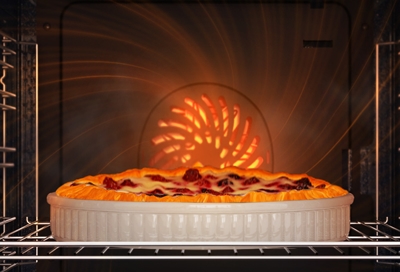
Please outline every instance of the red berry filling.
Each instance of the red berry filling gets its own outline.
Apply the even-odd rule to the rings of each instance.
[[[298,185],[297,186],[295,189],[298,190],[309,189],[314,187],[312,185],[308,178],[303,178],[301,179],[293,182]]]
[[[185,188],[175,188],[177,189],[172,189],[173,191],[177,193],[189,195],[193,194],[193,191],[189,190],[191,189]]]
[[[211,189],[205,188],[201,188],[201,193],[206,193],[214,195],[220,195],[222,194],[218,192]]]
[[[147,195],[154,195],[158,197],[162,197],[167,195],[161,190],[157,188],[158,189],[155,189],[147,193]]]
[[[185,173],[183,177],[183,180],[192,182],[201,179],[202,177],[199,172],[198,169],[188,169]]]
[[[121,188],[123,186],[129,186],[134,188],[138,186],[138,185],[133,183],[131,180],[127,179],[123,180],[120,184]]]
[[[298,187],[288,184],[281,184],[277,186],[279,188],[283,190],[293,190],[297,188]]]
[[[272,182],[265,185],[265,187],[274,187],[279,185],[281,183],[278,181],[274,181],[276,182]]]
[[[166,179],[166,178],[162,176],[157,174],[158,175],[145,175],[145,177],[149,177],[151,180],[156,181],[167,182],[172,180]]]
[[[229,174],[228,177],[233,179],[238,180],[244,179],[244,177],[242,177],[236,174]]]
[[[225,195],[225,194],[229,194],[235,192],[235,190],[229,186],[228,186],[226,187],[225,187],[221,193]]]
[[[281,192],[279,190],[269,189],[261,189],[257,190],[257,192],[261,192],[261,191],[269,193],[276,193]]]
[[[228,185],[233,185],[233,182],[226,178],[227,179],[223,179],[219,181],[218,181],[217,185],[220,187]]]
[[[200,179],[202,180],[198,181],[195,183],[193,184],[199,187],[204,187],[211,188],[212,186],[211,182],[209,180],[205,179]]]
[[[121,188],[116,181],[115,181],[111,178],[110,177],[106,177],[103,181],[103,185],[104,185],[106,189],[111,190],[109,189],[116,190],[117,190]]]
[[[210,174],[208,174],[203,178],[207,179],[211,179],[212,180],[217,179],[219,178],[215,176]]]
[[[250,185],[260,182],[260,181],[259,179],[255,177],[252,177],[248,179],[243,182],[243,185]]]

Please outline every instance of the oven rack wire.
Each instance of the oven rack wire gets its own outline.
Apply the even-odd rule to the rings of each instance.
[[[3,201],[2,206],[2,213],[4,217],[6,213],[6,169],[14,166],[14,162],[7,162],[7,152],[15,152],[17,148],[13,147],[7,146],[7,136],[6,132],[7,126],[6,122],[7,118],[8,111],[15,111],[16,107],[10,104],[9,98],[16,98],[15,90],[9,91],[4,80],[7,76],[9,71],[10,70],[14,69],[14,65],[10,62],[9,57],[16,55],[15,51],[9,48],[9,43],[16,43],[17,41],[13,38],[0,30],[0,35],[1,39],[0,44],[1,55],[0,60],[0,65],[2,69],[0,79],[0,95],[1,99],[0,104],[2,131],[0,147],[1,158],[0,162],[1,176],[2,196]]]
[[[350,222],[351,231],[346,241],[325,242],[161,242],[157,241],[151,242],[126,242],[122,241],[90,242],[81,241],[69,242],[63,242],[55,241],[51,235],[49,222],[35,221],[31,222],[27,219],[26,224],[18,229],[12,230],[0,236],[0,250],[2,262],[0,262],[0,271],[7,271],[16,266],[29,264],[42,260],[85,260],[90,259],[97,260],[102,259],[113,260],[184,259],[269,259],[326,259],[373,260],[381,264],[400,266],[400,229],[382,221],[370,222]],[[0,225],[6,225],[15,220],[15,218],[0,217]],[[21,232],[30,234],[21,236]]]

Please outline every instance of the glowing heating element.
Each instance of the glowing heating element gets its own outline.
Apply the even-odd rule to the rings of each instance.
[[[151,158],[149,164],[152,167],[166,168],[176,162],[180,162],[184,165],[191,163],[198,166],[205,165],[209,165],[211,161],[220,165],[213,165],[217,167],[235,166],[245,168],[258,168],[264,163],[269,164],[270,158],[269,151],[261,150],[257,153],[261,140],[254,127],[251,115],[241,120],[243,113],[240,105],[236,103],[229,105],[224,97],[220,96],[214,102],[207,94],[202,94],[197,101],[192,97],[184,97],[182,101],[181,105],[174,105],[170,106],[170,112],[174,117],[169,120],[161,119],[157,120],[157,125],[161,132],[152,138],[151,142],[154,147],[159,147],[157,152]],[[260,154],[265,154],[267,152],[265,158]]]

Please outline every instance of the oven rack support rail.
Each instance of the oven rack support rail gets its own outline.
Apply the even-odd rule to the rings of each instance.
[[[94,259],[123,260],[176,259],[246,259],[275,259],[323,259],[374,260],[380,264],[400,266],[400,229],[381,221],[371,222],[350,222],[350,232],[347,241],[331,242],[158,242],[124,242],[120,241],[112,242],[63,242],[55,241],[50,233],[50,223],[37,221],[31,222],[28,219],[25,225],[0,236],[0,250],[2,262],[0,262],[0,271],[7,271],[16,266],[30,264],[43,260],[81,260]],[[0,225],[6,225],[16,219],[1,217]],[[28,236],[19,236],[20,232],[29,232]]]
[[[1,39],[0,44],[1,55],[0,60],[0,65],[2,69],[0,79],[0,99],[1,97],[0,105],[1,117],[2,129],[2,133],[0,147],[1,160],[0,158],[1,180],[0,185],[2,188],[2,213],[4,217],[6,214],[6,206],[7,178],[6,169],[14,166],[14,162],[7,162],[7,153],[16,151],[16,148],[14,147],[7,146],[7,135],[6,131],[8,127],[7,124],[7,112],[16,110],[15,106],[9,104],[10,102],[9,100],[16,97],[15,90],[9,91],[4,81],[9,71],[15,68],[10,61],[10,57],[15,56],[16,52],[8,47],[13,43],[17,43],[17,41],[13,38],[0,30],[0,35]],[[3,227],[3,235],[5,231]]]
[[[4,173],[6,167],[14,167],[14,163],[10,163],[6,161],[6,152],[15,152],[16,148],[7,146],[6,136],[5,132],[7,127],[6,122],[6,111],[15,111],[16,107],[8,104],[8,98],[16,98],[15,90],[12,90],[15,92],[11,92],[6,89],[7,86],[3,80],[6,78],[8,70],[15,68],[7,59],[11,56],[16,55],[16,52],[9,48],[8,45],[11,43],[17,43],[17,41],[10,36],[6,34],[0,30],[0,34],[1,40],[0,45],[1,55],[0,64],[2,68],[2,75],[0,79],[0,97],[2,98],[0,104],[0,109],[2,112],[2,117],[3,121],[2,132],[3,132],[2,141],[0,148],[0,152],[2,153],[2,160],[0,164],[0,168],[2,168]]]

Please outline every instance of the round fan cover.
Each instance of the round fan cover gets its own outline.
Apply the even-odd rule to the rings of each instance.
[[[182,166],[188,167],[206,165],[222,168],[226,166],[235,166],[243,168],[259,168],[269,171],[273,171],[273,158],[272,145],[268,127],[260,111],[252,101],[238,91],[223,85],[210,83],[199,83],[182,87],[172,92],[162,99],[152,110],[147,119],[142,132],[139,151],[139,161],[140,167],[150,167],[162,169],[172,169]]]

